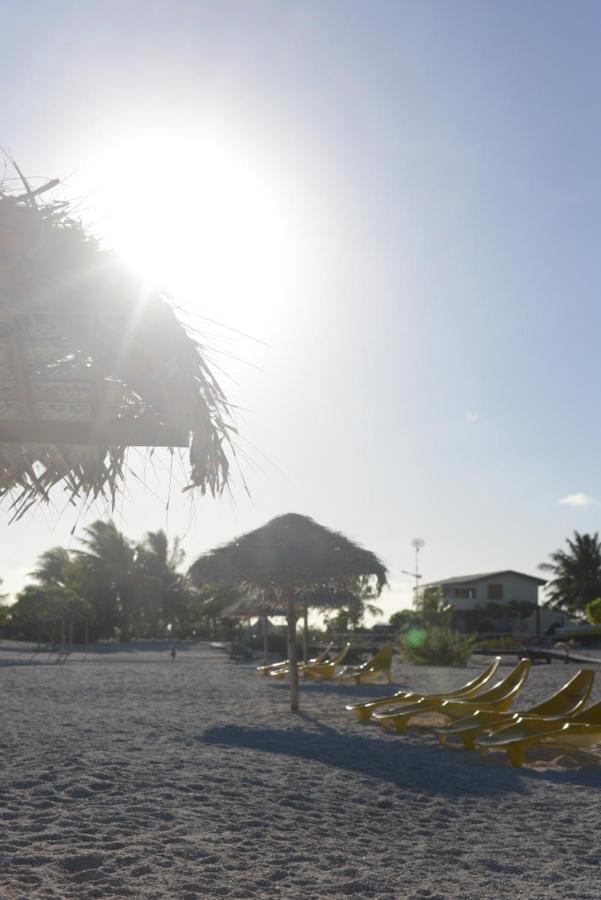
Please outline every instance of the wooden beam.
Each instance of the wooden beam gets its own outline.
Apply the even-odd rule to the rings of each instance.
[[[14,443],[18,444],[31,443],[51,445],[89,445],[116,446],[171,447],[180,447],[187,448],[189,444],[189,431],[155,423],[135,420],[112,422],[100,426],[96,423],[67,421],[25,422],[5,420],[0,422],[0,443]]]

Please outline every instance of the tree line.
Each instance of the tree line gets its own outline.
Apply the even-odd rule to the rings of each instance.
[[[57,643],[90,641],[102,639],[126,639],[165,636],[169,625],[186,633],[193,631],[196,619],[203,619],[202,598],[181,569],[184,559],[184,553],[177,538],[170,545],[164,531],[148,532],[141,542],[130,541],[112,522],[98,520],[85,528],[79,542],[81,547],[71,550],[58,545],[42,553],[29,576],[30,580],[18,594],[14,603],[9,605],[0,598],[0,629],[4,637]]]
[[[129,539],[110,521],[97,520],[84,529],[77,549],[52,547],[40,555],[27,583],[10,606],[0,588],[0,637],[59,643],[113,639],[154,638],[175,634],[179,637],[234,637],[236,622],[222,619],[221,614],[232,594],[193,584],[184,569],[185,554],[177,537],[171,544],[162,530],[147,532],[142,541],[136,542]],[[556,550],[539,568],[549,575],[546,605],[563,610],[575,618],[601,621],[601,544],[599,533],[585,534],[576,533],[567,540],[567,549]],[[377,613],[368,585],[357,585],[349,604],[326,615],[326,627],[333,632],[359,628],[366,612]],[[451,611],[439,609],[440,597],[425,593],[416,598],[416,609],[397,612],[391,618],[391,624],[400,631],[409,626],[452,615]]]
[[[142,541],[131,541],[110,521],[97,520],[83,529],[77,549],[55,546],[43,552],[28,576],[29,580],[10,606],[0,590],[0,637],[49,643],[54,646],[105,640],[125,640],[174,636],[181,638],[233,639],[243,626],[239,621],[221,615],[236,596],[232,590],[194,583],[184,569],[185,555],[178,537],[170,543],[162,530],[147,532]],[[380,611],[372,604],[373,592],[365,579],[356,579],[353,592],[348,592],[349,602],[342,608],[329,612],[331,629],[359,628],[366,612]]]

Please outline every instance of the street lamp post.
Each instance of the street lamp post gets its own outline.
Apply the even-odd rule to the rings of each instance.
[[[412,545],[415,550],[415,571],[413,572],[401,570],[401,573],[409,575],[415,579],[415,592],[417,597],[419,586],[419,580],[423,577],[419,572],[419,552],[425,544],[424,540],[420,538],[416,538],[412,540]]]

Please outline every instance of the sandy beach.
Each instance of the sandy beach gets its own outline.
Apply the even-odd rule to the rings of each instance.
[[[173,664],[166,647],[72,654],[65,665],[52,663],[53,657],[5,643],[0,651],[1,789],[0,897],[12,898],[174,897],[282,898],[511,898],[581,900],[600,897],[596,833],[599,820],[600,754],[569,755],[556,746],[529,756],[525,769],[513,770],[501,756],[485,760],[457,748],[439,746],[423,727],[414,727],[403,737],[354,722],[344,711],[346,701],[383,693],[378,686],[302,685],[302,714],[289,713],[287,685],[262,680],[249,664],[234,663],[206,645],[182,646]],[[534,666],[518,707],[542,698],[576,672],[576,666],[555,664]],[[397,665],[395,683],[432,689],[466,681],[466,671]],[[601,672],[593,699],[601,697]]]

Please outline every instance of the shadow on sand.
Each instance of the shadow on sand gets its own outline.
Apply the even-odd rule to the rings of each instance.
[[[398,691],[411,689],[407,684],[400,682],[389,684],[369,684],[357,685],[351,682],[321,681],[312,681],[308,679],[302,679],[299,686],[302,692],[328,693],[347,698],[352,702],[373,699],[377,697],[392,695]],[[265,679],[271,688],[289,690],[288,680]]]
[[[390,740],[341,732],[304,712],[298,716],[316,730],[251,728],[231,725],[209,729],[199,739],[205,743],[293,757],[321,763],[393,784],[401,788],[421,793],[451,797],[521,794],[526,792],[528,780],[601,788],[601,759],[595,754],[587,751],[567,750],[558,745],[542,745],[529,751],[530,758],[523,769],[509,767],[504,755],[490,755],[484,759],[457,746],[443,747],[435,743],[412,743],[392,735]],[[531,768],[542,764],[545,768]],[[554,762],[553,767],[545,767]]]
[[[414,792],[449,797],[476,796],[525,792],[525,787],[515,770],[478,765],[479,759],[471,757],[467,766],[467,758],[452,757],[446,749],[437,745],[377,739],[351,734],[344,734],[308,716],[301,714],[302,718],[319,730],[250,728],[236,725],[228,725],[209,729],[199,738],[204,743],[292,757],[303,760],[317,762],[383,781]]]

